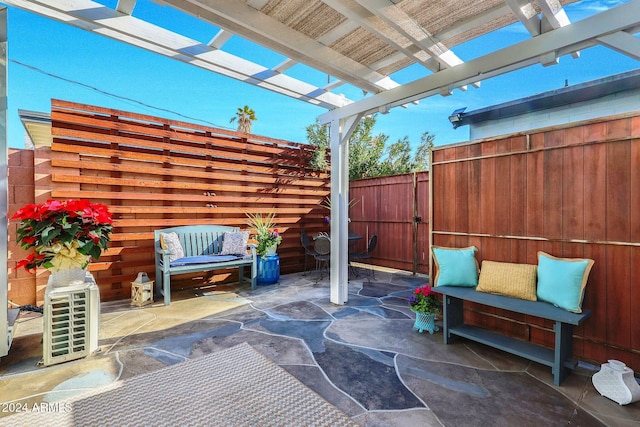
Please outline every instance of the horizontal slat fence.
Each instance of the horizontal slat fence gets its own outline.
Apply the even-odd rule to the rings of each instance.
[[[611,359],[621,360],[640,373],[640,311],[637,306],[640,299],[640,193],[640,115],[630,115],[592,121],[459,145],[438,147],[434,150],[431,176],[433,187],[432,244],[457,248],[474,245],[479,249],[476,259],[537,264],[537,251],[543,251],[559,257],[587,257],[595,260],[586,290],[583,307],[592,310],[592,316],[574,332],[574,355],[580,359],[598,363]],[[465,317],[468,322],[553,348],[554,337],[551,322],[528,316],[522,316],[476,304],[467,304]]]
[[[130,284],[140,270],[154,276],[153,233],[154,229],[193,224],[221,224],[246,228],[246,212],[266,214],[274,210],[283,241],[278,250],[282,274],[302,269],[303,257],[299,235],[302,229],[315,233],[328,230],[321,221],[326,212],[320,205],[329,192],[329,175],[311,170],[307,165],[312,149],[307,145],[144,115],[57,100],[53,100],[51,113],[53,141],[51,148],[38,148],[35,153],[36,203],[48,199],[85,198],[108,205],[114,215],[114,231],[109,248],[97,262],[92,262],[90,270],[96,277],[104,300],[130,297]],[[43,290],[45,273],[38,286]],[[223,280],[231,273],[213,278]]]

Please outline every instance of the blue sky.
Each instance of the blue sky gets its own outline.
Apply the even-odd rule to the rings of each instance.
[[[229,121],[239,106],[248,105],[255,110],[258,119],[253,126],[253,132],[270,137],[306,143],[305,128],[326,110],[119,42],[14,8],[9,8],[8,21],[9,55],[8,88],[8,145],[20,148],[24,146],[24,130],[18,118],[18,109],[50,112],[50,100],[54,98],[165,117],[224,128],[235,128]],[[602,47],[596,47],[582,51],[580,59],[563,56],[558,65],[543,67],[538,65],[506,75],[483,81],[479,89],[471,87],[465,92],[456,89],[453,95],[446,97],[437,96],[421,100],[418,105],[392,109],[389,114],[379,116],[374,132],[388,134],[390,143],[407,136],[414,146],[418,144],[422,133],[428,131],[435,135],[436,146],[468,140],[468,127],[453,130],[447,118],[453,110],[462,107],[472,110],[562,87],[567,79],[571,85],[638,68],[640,62]],[[205,43],[217,32],[216,28],[186,16],[147,0],[139,0],[134,15],[168,27]],[[454,53],[467,62],[483,54],[487,46],[506,46],[530,37],[521,24],[515,24],[496,33],[454,48]],[[269,67],[279,64],[285,58],[234,36],[222,49]],[[572,23],[598,11],[625,2],[620,0],[579,1],[565,8]],[[310,77],[319,85],[326,83],[326,75],[297,64],[287,74]],[[422,76],[424,72],[415,66],[391,76],[403,84]],[[349,99],[358,100],[364,96],[359,89],[344,87],[343,91]],[[113,8],[117,0],[98,0]]]

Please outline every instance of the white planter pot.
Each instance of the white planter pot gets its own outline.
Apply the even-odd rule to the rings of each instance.
[[[268,247],[267,247],[265,256],[272,256],[276,254],[277,250],[277,245],[273,245]]]

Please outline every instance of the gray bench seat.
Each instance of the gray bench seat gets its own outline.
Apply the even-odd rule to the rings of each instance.
[[[573,313],[545,302],[539,301],[530,301],[477,291],[470,287],[436,286],[432,290],[444,296],[443,313],[443,331],[445,344],[449,344],[454,336],[466,338],[528,359],[552,367],[555,385],[559,385],[575,366],[572,360],[573,328],[581,323],[591,314],[591,310],[585,310],[581,313]],[[529,315],[554,321],[555,341],[554,350],[530,342],[524,341],[471,325],[464,324],[463,302],[465,300],[518,313]]]

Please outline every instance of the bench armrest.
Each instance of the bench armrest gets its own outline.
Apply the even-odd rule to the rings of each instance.
[[[155,252],[156,254],[155,259],[156,269],[160,268],[161,271],[165,272],[169,271],[170,267],[170,259],[169,261],[170,251],[163,249],[157,241],[155,247]]]
[[[164,256],[170,254],[170,252],[169,250],[165,250],[161,248],[157,247],[156,246],[155,252]]]
[[[250,251],[253,258],[255,258],[257,254],[256,249],[257,251],[257,245],[253,243],[250,243],[247,245],[250,249]]]

